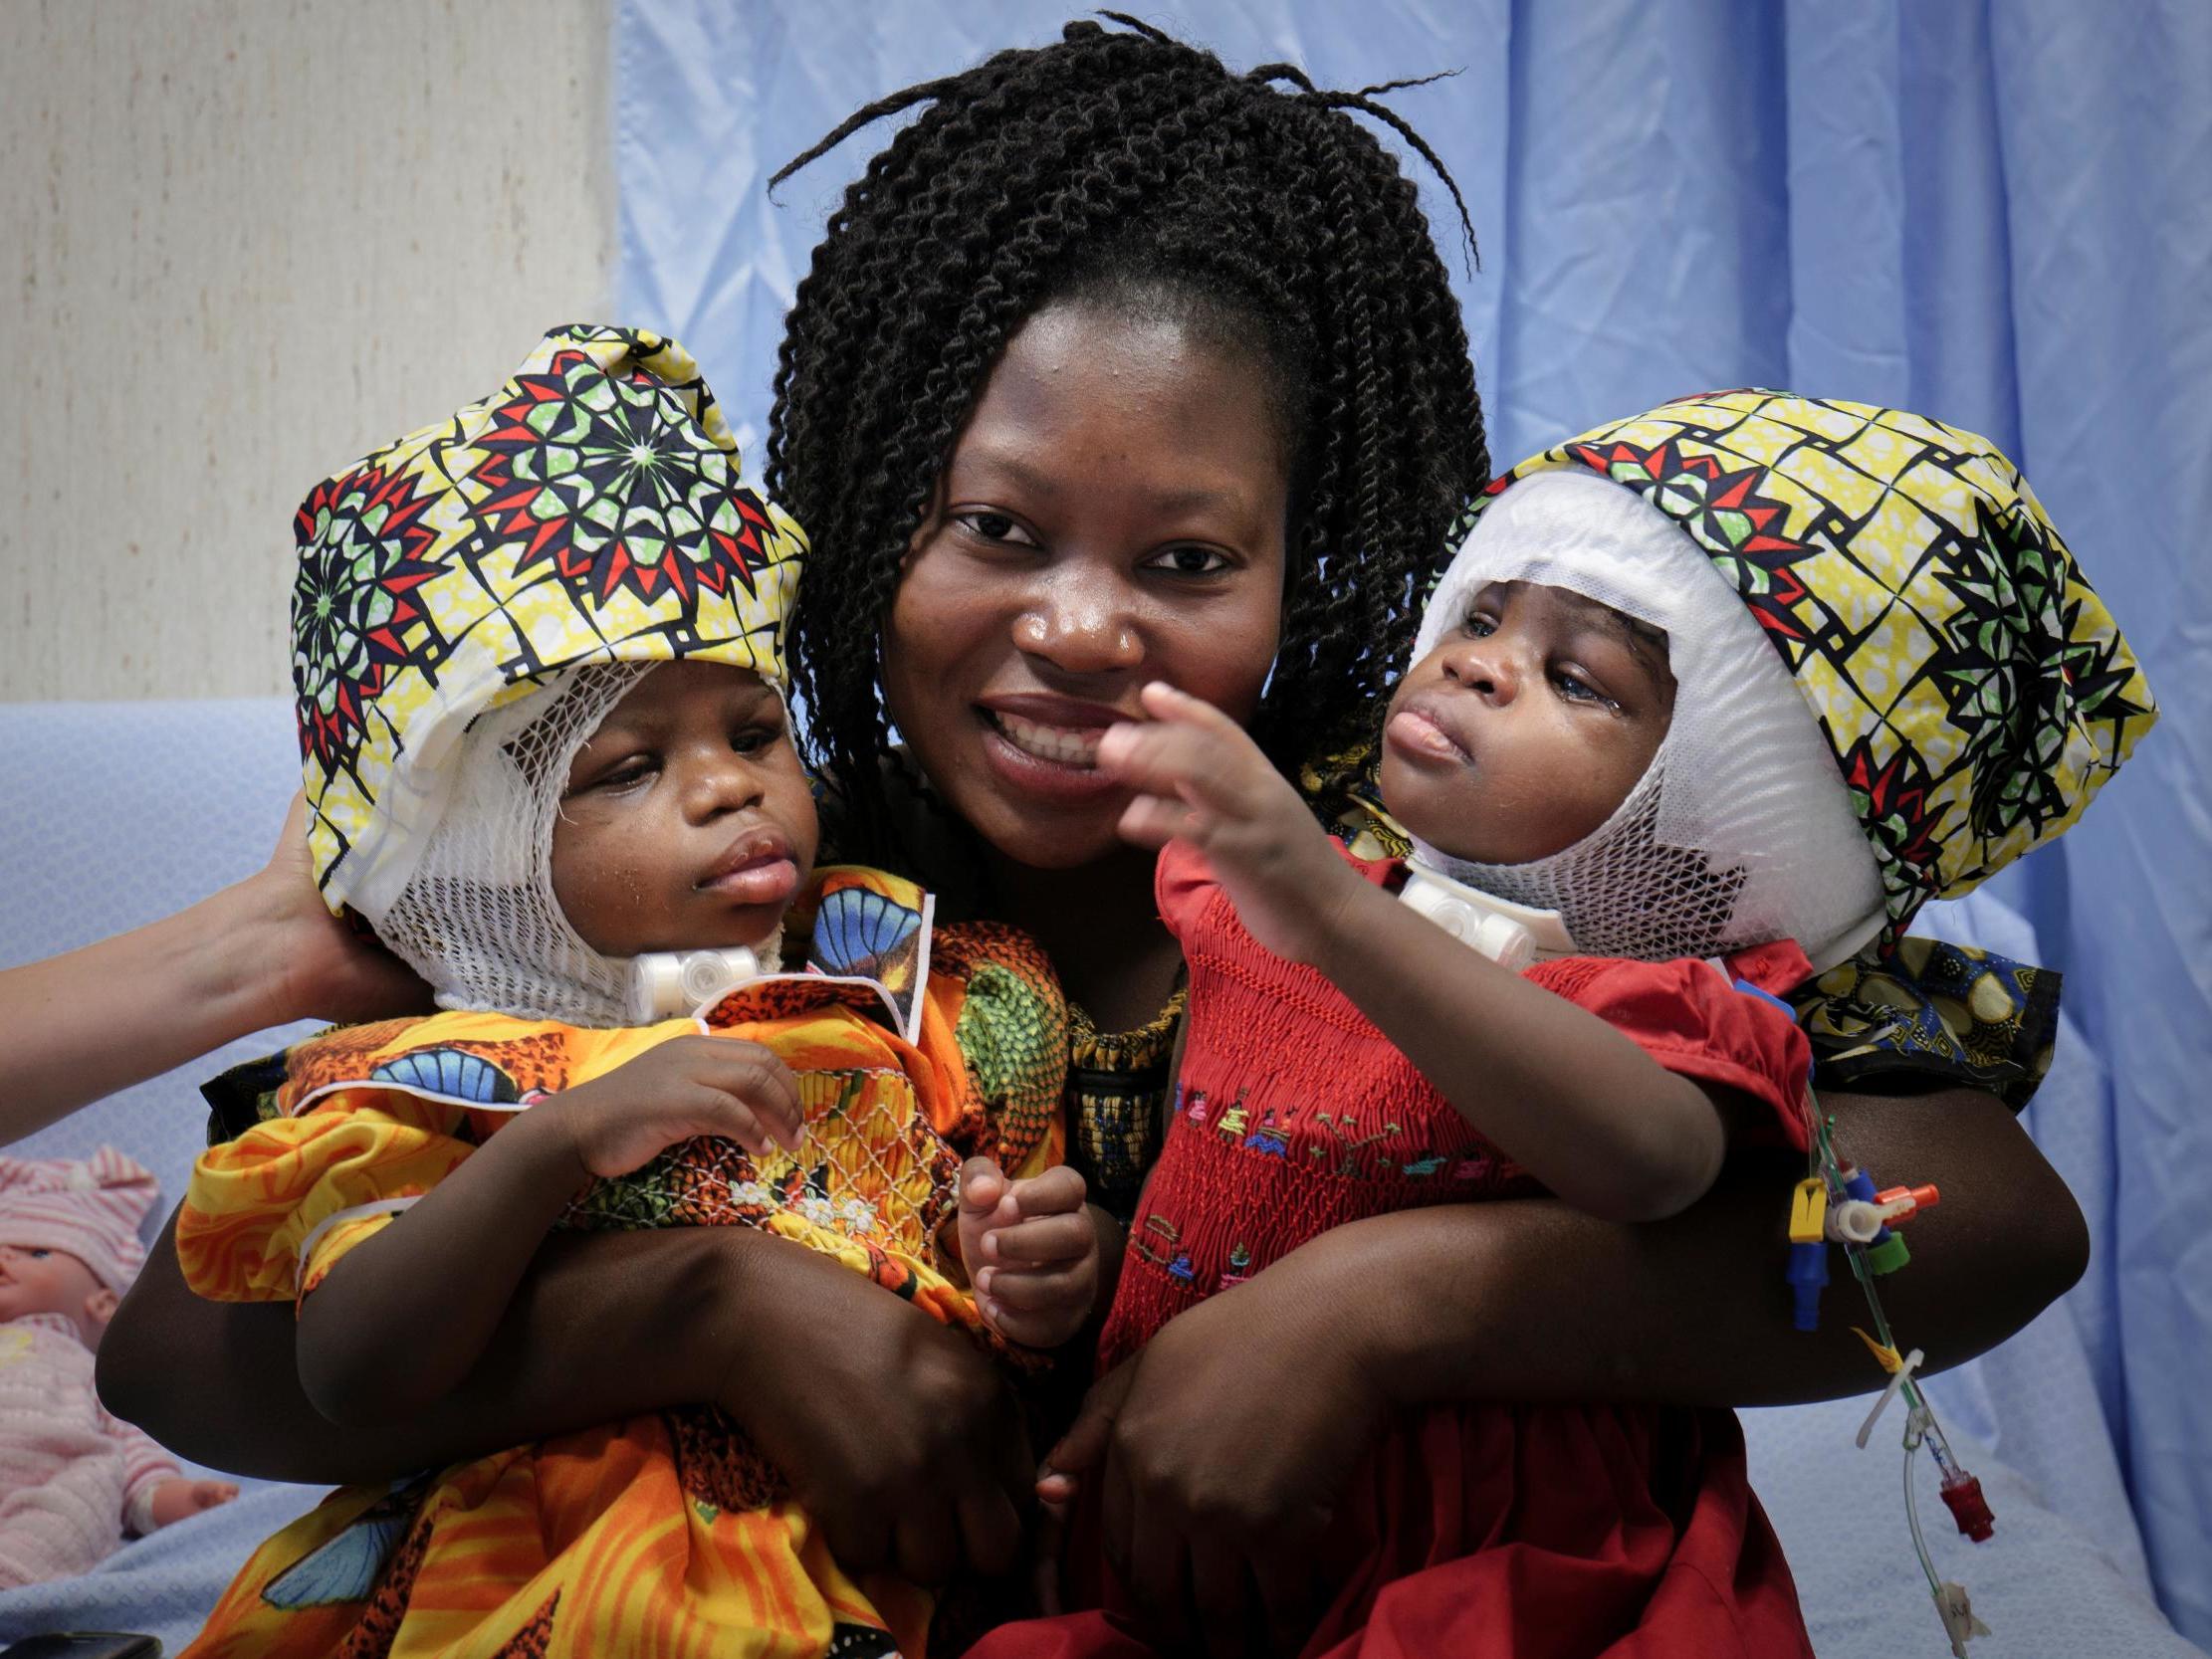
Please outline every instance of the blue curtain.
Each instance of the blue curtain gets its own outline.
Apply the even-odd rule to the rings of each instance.
[[[1940,1388],[2124,1559],[2140,1544],[2163,1606],[2185,1634],[2212,1643],[2212,564],[2199,549],[2212,510],[2212,13],[2203,0],[1795,0],[1781,7],[1730,0],[1190,0],[1152,19],[1214,46],[1233,65],[1293,59],[1325,84],[1354,87],[1449,67],[1453,78],[1392,97],[1453,168],[1482,239],[1480,271],[1453,262],[1500,466],[1594,423],[1692,390],[1751,383],[1907,406],[1993,437],[2019,461],[2144,659],[2166,719],[2077,833],[1931,924],[2067,969],[2068,1052],[2032,1123],[2083,1198],[2098,1240],[2090,1280],[2026,1339]],[[1052,39],[1070,7],[920,0],[620,0],[616,26],[622,319],[669,329],[696,351],[757,455],[783,312],[827,211],[887,132],[865,132],[767,199],[766,176],[863,101],[1009,46]],[[1431,217],[1449,246],[1450,205],[1424,177]]]

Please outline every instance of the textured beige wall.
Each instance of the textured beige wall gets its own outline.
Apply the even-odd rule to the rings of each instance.
[[[601,314],[613,285],[612,186],[608,134],[610,0],[0,0],[0,248],[15,269],[0,301],[0,700],[262,695],[286,691],[291,510],[317,478],[381,441],[491,390],[549,324]]]

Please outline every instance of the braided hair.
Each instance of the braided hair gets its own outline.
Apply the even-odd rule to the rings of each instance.
[[[1175,315],[1208,344],[1258,358],[1292,466],[1286,594],[1278,657],[1251,731],[1279,766],[1368,720],[1414,628],[1457,516],[1488,480],[1488,458],[1463,323],[1413,184],[1353,109],[1394,128],[1445,181],[1472,252],[1472,232],[1455,183],[1420,134],[1373,97],[1410,82],[1335,94],[1280,63],[1234,76],[1214,56],[1114,12],[1115,30],[1077,20],[1054,46],[1004,51],[963,74],[911,87],[865,106],[776,174],[772,187],[871,122],[923,104],[930,106],[872,159],[830,219],[786,323],[767,444],[767,488],[807,526],[814,551],[793,634],[794,680],[809,709],[810,759],[840,797],[849,832],[862,843],[890,830],[882,763],[890,744],[877,650],[855,651],[856,639],[878,640],[906,555],[964,423],[1009,337],[1045,304],[1077,299]]]

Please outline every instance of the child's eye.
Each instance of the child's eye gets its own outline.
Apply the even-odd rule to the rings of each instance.
[[[1218,550],[1201,545],[1182,545],[1166,549],[1146,561],[1145,568],[1165,570],[1178,575],[1212,575],[1230,568],[1232,562]]]
[[[1552,672],[1552,681],[1562,697],[1570,701],[1595,703],[1611,708],[1619,708],[1614,701],[1569,670],[1557,669]]]
[[[955,515],[952,520],[986,542],[1015,546],[1034,547],[1038,544],[1011,516],[987,510],[979,510]]]
[[[762,752],[773,746],[784,733],[780,725],[748,727],[735,734],[732,739],[732,750],[741,755],[750,755]]]
[[[584,785],[584,792],[597,790],[618,791],[634,787],[650,779],[659,769],[658,756],[640,754],[624,758]]]

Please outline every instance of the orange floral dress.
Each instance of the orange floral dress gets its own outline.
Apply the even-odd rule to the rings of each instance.
[[[802,1153],[756,1160],[727,1141],[689,1141],[629,1176],[593,1183],[570,1205],[563,1228],[755,1225],[823,1252],[992,1346],[948,1247],[959,1159],[986,1152],[1024,1175],[1060,1160],[1065,1009],[1042,953],[1025,936],[994,924],[932,928],[929,897],[880,871],[824,870],[787,927],[812,927],[811,970],[746,985],[701,1015],[634,1029],[591,1030],[476,1012],[332,1030],[264,1065],[263,1120],[200,1159],[177,1227],[180,1262],[195,1291],[220,1301],[306,1297],[341,1256],[389,1225],[514,1115],[674,1038],[703,1031],[767,1044],[796,1073],[806,1118]],[[851,1656],[927,1652],[933,1595],[889,1575],[847,1575],[774,1469],[720,1411],[702,1407],[645,1415],[462,1463],[388,1488],[347,1487],[261,1547],[220,1600],[189,1659],[246,1654],[458,1659],[546,1655]]]

